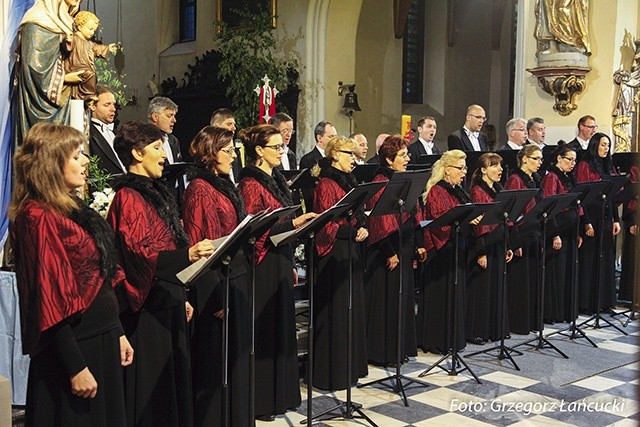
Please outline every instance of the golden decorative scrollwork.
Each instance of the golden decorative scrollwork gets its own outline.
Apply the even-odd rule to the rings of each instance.
[[[577,109],[577,105],[574,101],[576,95],[582,93],[586,87],[585,74],[591,69],[587,67],[545,68],[540,67],[532,69],[528,69],[537,79],[539,87],[555,98],[554,110],[563,116],[567,116]]]

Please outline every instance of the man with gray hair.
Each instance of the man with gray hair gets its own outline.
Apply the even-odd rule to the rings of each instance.
[[[154,125],[163,132],[162,143],[166,156],[165,165],[183,161],[181,150],[180,142],[172,133],[174,125],[176,122],[176,114],[178,110],[178,106],[171,99],[164,97],[155,97],[150,101],[148,109],[148,117],[149,123]],[[182,194],[187,185],[186,179],[186,175],[180,175],[164,180],[171,191],[181,212]]]
[[[542,118],[538,117],[535,117],[528,120],[527,125],[527,133],[528,135],[527,144],[534,144],[538,146],[541,150],[546,146],[545,142],[546,132],[546,127]]]
[[[520,150],[524,145],[526,141],[527,137],[527,121],[522,118],[513,118],[507,122],[506,127],[506,132],[508,136],[508,141],[504,145],[499,148],[499,151],[504,150]]]
[[[171,100],[165,97],[155,97],[150,101],[148,109],[148,121],[164,133],[163,142],[163,148],[166,154],[168,163],[182,162],[182,157],[180,144],[177,138],[172,135],[173,129],[176,122],[176,115],[179,107]]]

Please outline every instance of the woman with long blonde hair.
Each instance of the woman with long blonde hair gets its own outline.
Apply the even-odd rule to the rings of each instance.
[[[423,290],[420,294],[417,317],[417,335],[418,345],[426,352],[445,354],[452,345],[450,341],[451,332],[448,328],[447,296],[448,288],[454,281],[457,268],[458,280],[455,303],[457,316],[454,320],[457,324],[456,349],[462,349],[465,345],[464,310],[464,293],[466,272],[465,263],[467,258],[465,238],[459,239],[459,263],[455,266],[454,239],[452,226],[444,226],[439,228],[425,228],[424,233],[425,247],[427,251],[427,259],[422,280]],[[427,183],[423,197],[424,205],[422,217],[428,220],[434,220],[440,217],[458,205],[471,202],[470,196],[461,186],[467,170],[465,153],[460,150],[451,150],[444,153],[440,159],[434,164],[431,177]]]
[[[122,366],[132,363],[133,351],[125,336],[118,317],[119,307],[113,288],[123,282],[124,276],[117,265],[112,232],[102,217],[83,203],[76,193],[85,186],[88,160],[80,150],[86,138],[73,128],[45,123],[33,125],[14,158],[15,174],[13,199],[9,211],[11,226],[11,239],[16,258],[16,272],[21,311],[23,352],[31,357],[27,394],[26,426],[121,426],[126,424]]]

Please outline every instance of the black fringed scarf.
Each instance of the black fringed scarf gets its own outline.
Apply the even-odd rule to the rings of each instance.
[[[456,198],[461,204],[472,203],[471,199],[468,193],[459,185],[453,186],[444,180],[440,180],[436,185],[440,185],[442,187],[450,194]]]
[[[113,231],[105,220],[100,215],[100,214],[88,206],[81,199],[76,199],[79,209],[72,211],[68,217],[88,234],[91,236],[100,254],[101,259],[100,272],[107,283],[111,282],[115,275],[117,267],[116,260],[117,256],[114,244],[114,235]]]
[[[482,178],[477,185],[479,186],[494,200],[499,192],[502,190],[502,186],[499,182],[494,183],[494,184],[493,188],[488,185]]]
[[[113,187],[116,191],[122,188],[129,188],[136,191],[150,204],[154,207],[157,213],[171,231],[174,237],[174,241],[177,247],[182,248],[188,247],[189,243],[188,237],[183,229],[179,218],[177,205],[169,189],[161,181],[131,173],[129,173],[115,179]]]
[[[335,182],[347,193],[358,186],[358,184],[353,174],[339,170],[331,166],[326,166],[321,169],[319,177],[333,180]],[[362,225],[365,221],[363,205],[356,212],[355,217],[357,224]]]
[[[253,165],[249,165],[242,169],[240,173],[240,179],[246,177],[255,179],[264,187],[284,206],[293,206],[293,200],[291,191],[287,185],[285,177],[278,170],[274,168],[271,176],[267,175],[264,171]]]
[[[530,176],[521,169],[519,168],[513,171],[513,173],[519,176],[525,184],[527,188],[532,189],[539,189],[541,185],[541,177],[537,172],[533,172]],[[539,202],[542,198],[542,193],[538,192],[535,197],[536,202]]]
[[[230,179],[228,175],[216,175],[205,169],[200,167],[192,167],[187,170],[187,176],[189,180],[197,178],[203,179],[230,200],[235,209],[238,222],[239,223],[246,217],[247,213],[244,201],[234,183]]]
[[[552,173],[556,174],[561,182],[567,189],[570,192],[576,184],[574,175],[571,173],[568,174],[562,171],[554,165],[548,169],[548,173]]]

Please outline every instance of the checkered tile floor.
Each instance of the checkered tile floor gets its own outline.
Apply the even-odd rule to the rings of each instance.
[[[405,388],[409,407],[404,406],[401,397],[389,387],[379,385],[352,389],[352,400],[362,405],[363,413],[381,427],[450,426],[636,426],[640,424],[640,406],[638,399],[640,388],[640,321],[632,321],[624,330],[630,335],[624,335],[611,327],[599,329],[584,328],[585,334],[599,346],[595,349],[585,339],[571,340],[558,334],[549,337],[550,342],[571,357],[565,359],[550,348],[541,350],[518,347],[526,354],[513,357],[522,370],[518,371],[506,360],[499,361],[495,356],[464,358],[482,383],[478,385],[467,371],[452,377],[438,367],[422,378],[428,385],[407,384]],[[302,404],[297,411],[278,416],[274,422],[257,422],[258,426],[286,426],[299,425],[306,418],[307,390],[302,383]],[[418,357],[403,365],[402,374],[415,378],[441,357],[429,353],[419,353]],[[345,400],[346,392],[324,393],[314,390],[313,399],[314,414],[334,406],[337,399]],[[337,418],[333,420],[317,421],[313,426],[370,425],[366,420]],[[392,375],[395,371],[369,366],[369,376],[361,381],[366,382]],[[514,337],[504,342],[508,346],[513,346],[535,335]],[[480,349],[490,348],[490,343],[482,347],[469,345],[461,355]],[[565,326],[556,324],[545,329],[546,335]],[[620,316],[611,322],[620,326]]]

